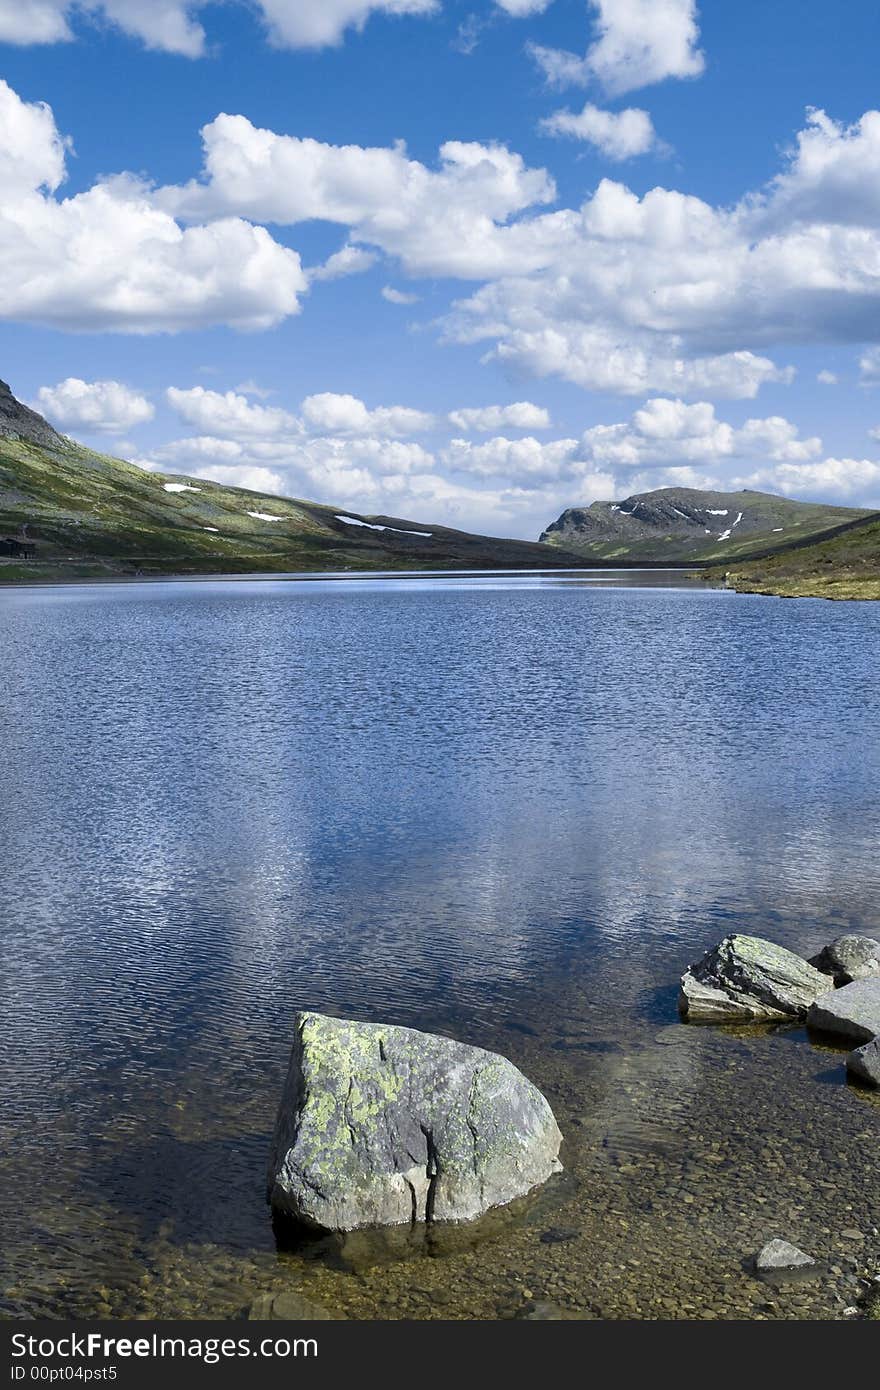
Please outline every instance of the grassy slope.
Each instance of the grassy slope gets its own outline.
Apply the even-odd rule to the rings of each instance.
[[[728,582],[739,591],[779,595],[785,597],[817,597],[833,599],[880,599],[880,514],[874,514],[835,537],[728,570]]]
[[[68,442],[51,450],[7,436],[0,439],[0,536],[15,535],[26,522],[28,539],[37,544],[37,558],[29,562],[0,557],[0,581],[142,575],[450,568],[549,568],[583,564],[581,557],[528,542],[500,540],[392,518],[370,518],[366,520],[433,534],[423,537],[348,525],[335,519],[338,509],[226,487],[208,481],[151,473]],[[167,481],[189,484],[199,490],[169,494],[163,486]],[[252,511],[285,518],[282,522],[265,521],[248,515]]]

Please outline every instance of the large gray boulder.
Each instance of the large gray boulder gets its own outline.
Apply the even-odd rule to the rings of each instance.
[[[872,938],[846,934],[836,939],[824,947],[810,962],[816,969],[832,977],[836,986],[840,987],[856,980],[880,974],[880,942]]]
[[[506,1058],[452,1040],[401,1027],[341,1020],[314,1013],[297,1015],[294,1043],[271,1151],[267,1194],[274,1209],[308,1225],[327,1230],[353,1230],[364,1226],[471,1220],[530,1191],[559,1170],[560,1132],[546,1099]]]
[[[880,1034],[880,975],[860,980],[827,992],[814,1002],[807,1015],[807,1025],[817,1031],[838,1036],[859,1044],[869,1042]]]
[[[854,1076],[863,1082],[874,1087],[880,1087],[880,1037],[875,1039],[848,1054],[846,1064],[848,1073]]]
[[[828,989],[828,978],[795,954],[767,940],[739,934],[727,937],[687,971],[681,980],[679,1007],[682,1016],[692,1021],[776,1020],[804,1016],[815,999]]]

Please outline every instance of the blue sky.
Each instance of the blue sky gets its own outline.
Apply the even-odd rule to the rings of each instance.
[[[880,12],[873,0],[850,0],[844,9],[810,0],[460,0],[260,0],[205,4],[173,0],[0,0],[0,376],[70,435],[168,473],[190,473],[374,512],[533,538],[564,506],[671,484],[757,487],[840,503],[880,506],[880,285]]]

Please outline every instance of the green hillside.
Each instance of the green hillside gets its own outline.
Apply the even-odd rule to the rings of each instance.
[[[224,486],[200,479],[154,473],[91,451],[55,433],[42,418],[20,404],[0,382],[0,581],[127,576],[228,574],[318,571],[472,568],[551,568],[583,565],[580,557],[529,542],[491,538],[391,517],[363,517],[351,511]]]
[[[740,592],[774,594],[786,597],[816,597],[834,599],[880,599],[880,514],[874,513],[831,539],[822,540],[732,569],[726,575],[728,582]]]

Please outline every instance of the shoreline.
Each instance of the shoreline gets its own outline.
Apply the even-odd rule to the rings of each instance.
[[[679,574],[700,578],[701,565],[646,564],[625,566],[593,566],[565,568],[486,568],[413,570],[289,571],[257,571],[242,573],[112,575],[41,578],[0,579],[0,590],[34,588],[179,583],[295,582],[420,580],[460,578],[465,579],[495,576],[548,578],[569,576],[639,574]],[[703,587],[722,588],[723,584],[703,581]]]

